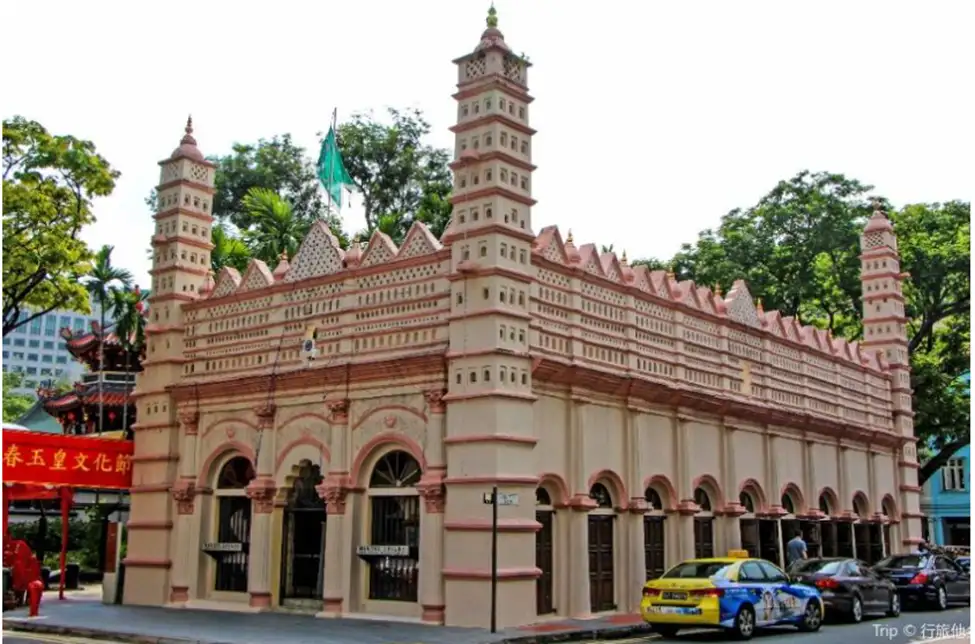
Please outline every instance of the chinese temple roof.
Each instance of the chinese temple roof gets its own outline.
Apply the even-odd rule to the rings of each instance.
[[[100,371],[98,363],[99,353],[99,340],[104,336],[98,322],[92,322],[90,330],[74,331],[66,327],[61,329],[60,335],[65,342],[67,350],[78,360],[86,364],[92,372]],[[120,367],[124,362],[124,350],[120,338],[112,329],[113,324],[105,328],[104,339],[106,365],[109,370],[113,370],[113,365]],[[141,362],[142,354],[133,353],[130,357],[130,371],[135,372],[141,371]]]
[[[97,406],[101,400],[107,406],[121,407],[126,402],[129,386],[124,383],[104,381],[99,394],[99,382],[81,383],[76,383],[73,390],[65,393],[59,393],[43,388],[38,389],[39,400],[43,405],[45,410],[53,415],[86,406]]]

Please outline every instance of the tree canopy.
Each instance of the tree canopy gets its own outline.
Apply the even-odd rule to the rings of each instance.
[[[90,271],[92,254],[79,236],[83,227],[93,222],[92,199],[110,195],[119,175],[96,150],[93,143],[68,135],[52,135],[40,124],[18,116],[3,122],[3,335],[55,309],[67,309],[88,313],[90,309],[87,290],[79,280]]]
[[[338,140],[347,170],[357,189],[364,208],[365,229],[356,236],[360,239],[366,238],[378,229],[390,235],[394,242],[400,243],[414,221],[424,222],[438,238],[448,223],[452,207],[449,201],[452,185],[449,163],[450,153],[424,143],[431,130],[421,111],[416,109],[402,110],[388,108],[389,123],[378,121],[371,113],[353,115],[350,121],[338,126]]]
[[[873,187],[841,174],[803,172],[778,184],[753,207],[729,211],[717,228],[703,231],[694,244],[685,244],[668,264],[680,279],[692,279],[701,284],[729,289],[734,280],[744,278],[753,296],[761,299],[767,311],[775,309],[852,341],[861,338],[862,328],[859,236],[876,203],[887,211],[896,229],[902,270],[910,274],[905,284],[906,314],[909,318],[909,346],[914,394],[915,428],[921,447],[935,450],[969,439],[970,414],[968,389],[951,386],[970,365],[970,203],[955,201],[939,204],[912,204],[895,211],[884,198],[872,195]],[[635,261],[658,268],[668,263],[652,259]]]
[[[5,422],[14,422],[30,409],[34,403],[34,399],[30,394],[15,393],[14,389],[18,388],[23,386],[24,375],[21,373],[3,371],[2,410],[2,420]]]

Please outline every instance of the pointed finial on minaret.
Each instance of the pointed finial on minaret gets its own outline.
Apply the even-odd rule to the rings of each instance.
[[[625,266],[628,265],[627,253],[624,249],[622,252],[621,261],[620,259],[621,263]]]
[[[567,233],[567,236],[565,242],[567,244],[573,244],[573,235],[571,229],[569,229]]]
[[[185,129],[185,133],[189,135],[191,135],[193,132],[192,116],[188,115],[187,123]]]
[[[486,20],[487,27],[490,29],[495,29],[498,27],[498,23],[497,12],[492,1],[492,3],[488,12],[488,16]]]
[[[667,271],[666,276],[669,280],[676,280],[676,276],[672,266],[671,269],[670,267]]]
[[[716,284],[713,290],[714,294],[718,296],[718,297],[722,297],[722,292],[720,284]]]
[[[756,302],[756,308],[759,314],[764,314],[764,309],[763,305],[762,300],[761,298],[758,298]]]

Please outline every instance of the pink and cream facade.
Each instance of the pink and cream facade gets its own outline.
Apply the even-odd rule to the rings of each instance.
[[[378,231],[365,246],[343,251],[325,225],[315,224],[295,256],[271,268],[256,259],[242,275],[230,268],[209,275],[214,174],[188,129],[178,149],[161,164],[148,355],[137,383],[138,415],[125,591],[125,603],[249,610],[306,609],[327,616],[380,615],[461,626],[487,626],[490,597],[491,508],[482,498],[494,485],[519,501],[499,508],[498,624],[503,627],[565,616],[636,610],[643,582],[677,560],[743,548],[778,562],[793,530],[802,530],[814,551],[872,559],[917,542],[921,532],[902,291],[896,239],[886,216],[876,212],[862,235],[865,341],[851,344],[757,305],[742,281],[725,294],[575,243],[552,226],[535,232],[532,223],[532,137],[526,61],[512,52],[491,23],[474,52],[455,61],[459,71],[452,222],[440,240],[417,222],[399,248]]]

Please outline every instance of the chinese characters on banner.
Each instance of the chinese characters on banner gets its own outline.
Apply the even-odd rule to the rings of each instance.
[[[3,430],[2,470],[4,483],[14,483],[106,489],[126,489],[131,488],[133,441],[40,433],[16,430]]]

